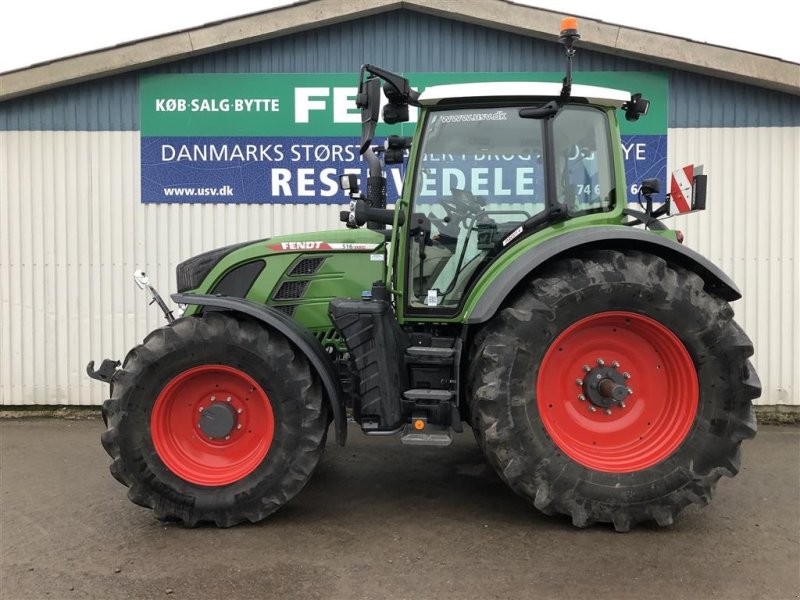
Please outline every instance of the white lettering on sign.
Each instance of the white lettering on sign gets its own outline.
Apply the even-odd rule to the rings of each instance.
[[[357,92],[357,88],[334,88],[333,95],[333,119],[335,123],[361,123],[360,110],[356,107],[355,100]]]
[[[465,170],[450,167],[442,168],[423,168],[423,177],[419,193],[422,196],[451,195],[453,189],[467,189],[475,195],[491,195],[495,197],[510,196],[536,196],[534,167],[519,167],[512,169],[497,167],[484,167]],[[396,183],[402,184],[398,173]]]
[[[629,144],[622,144],[622,149],[624,153],[626,161],[631,159],[631,153],[633,153],[634,160],[646,160],[646,143],[636,143],[632,142]]]
[[[192,99],[190,104],[192,112],[228,112],[230,109],[230,102],[226,99],[216,100],[218,99]]]
[[[313,99],[311,98],[328,97],[330,94],[330,88],[324,87],[312,87],[308,88],[295,88],[295,123],[309,123],[309,114],[311,110],[326,110],[327,104],[326,100]]]
[[[327,111],[332,110],[330,117],[333,123],[342,124],[361,123],[360,110],[356,107],[355,102],[357,87],[296,87],[295,92],[295,123],[309,123],[311,111]],[[418,116],[418,107],[409,106],[409,122],[416,123]],[[381,116],[383,107],[388,101],[381,92],[380,111]],[[330,107],[327,98],[332,98],[332,106]],[[380,116],[379,121],[383,122]]]
[[[235,99],[234,104],[235,111],[240,112],[280,112],[279,99],[257,98],[259,99]]]
[[[155,100],[155,112],[184,112],[188,110],[192,112],[228,112],[232,110],[238,112],[280,112],[279,98],[250,98],[244,99],[236,98],[232,99],[224,98],[194,98],[190,99],[178,98],[160,98]]]

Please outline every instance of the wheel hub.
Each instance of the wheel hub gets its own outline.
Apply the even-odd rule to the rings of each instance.
[[[202,432],[211,439],[223,439],[231,433],[236,425],[237,419],[237,414],[235,409],[228,403],[214,403],[202,412],[200,417],[199,426]]]
[[[627,385],[626,376],[617,369],[618,364],[615,360],[611,366],[600,366],[590,369],[584,376],[582,386],[584,397],[593,405],[602,409],[609,409],[613,406],[625,408],[625,400],[633,392]]]

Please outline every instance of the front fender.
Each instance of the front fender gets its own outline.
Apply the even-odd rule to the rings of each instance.
[[[636,249],[656,255],[696,273],[704,280],[706,288],[727,301],[733,301],[742,297],[737,286],[724,272],[702,255],[670,239],[644,230],[618,226],[599,226],[580,229],[551,238],[527,250],[504,269],[491,283],[474,305],[466,320],[470,325],[488,321],[502,304],[509,293],[536,269],[552,259],[578,249]]]
[[[236,297],[186,294],[171,294],[172,301],[180,304],[208,306],[224,310],[242,313],[259,320],[283,334],[302,351],[320,378],[331,408],[335,424],[336,442],[344,447],[347,434],[347,421],[343,404],[343,394],[339,380],[336,375],[331,361],[318,339],[296,321],[273,308]]]

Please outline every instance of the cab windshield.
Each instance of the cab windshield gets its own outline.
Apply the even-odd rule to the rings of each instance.
[[[545,150],[544,128],[552,125],[544,120],[519,117],[520,106],[484,108],[466,108],[430,111],[425,122],[412,190],[412,213],[423,213],[431,221],[431,236],[425,239],[418,235],[411,237],[408,267],[410,307],[456,308],[475,274],[513,240],[522,223],[545,210],[548,173],[553,173],[555,198],[549,201],[566,206],[570,215],[611,210],[614,204],[614,183],[607,116],[603,110],[585,106],[567,105],[552,120],[553,152],[551,157]]]

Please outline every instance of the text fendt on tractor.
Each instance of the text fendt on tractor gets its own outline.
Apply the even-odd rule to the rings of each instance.
[[[330,423],[337,442],[344,445],[350,417],[369,435],[398,434],[404,444],[447,446],[466,421],[500,479],[546,514],[567,514],[578,527],[609,521],[619,532],[645,520],[668,526],[687,504],[707,504],[720,477],[738,472],[741,442],[757,432],[751,400],[760,395],[760,382],[749,360],[753,345],[734,319],[729,303],[741,297],[737,287],[717,266],[681,244],[681,236],[660,220],[671,212],[705,208],[705,175],[691,174],[655,209],[651,200],[659,181],[641,181],[641,210],[629,209],[617,115],[638,120],[650,104],[638,94],[572,83],[571,63],[578,34],[575,19],[564,19],[561,34],[567,57],[564,83],[483,83],[434,86],[418,94],[405,78],[367,64],[361,68],[357,105],[362,111],[361,156],[370,168],[364,195],[354,174],[340,179],[352,199],[341,230],[278,237],[226,247],[193,257],[177,266],[176,319],[140,271],[135,279],[158,303],[170,323],[154,331],[120,363],[108,359],[89,375],[111,384],[111,397],[103,404],[103,445],[113,459],[111,470],[135,503],[152,509],[157,518],[192,525],[207,521],[222,526],[264,519],[300,492],[320,460]],[[420,108],[414,137],[389,136],[382,149],[372,145],[381,104],[381,83],[388,102],[381,113],[387,125],[409,121],[409,104]],[[402,197],[387,209],[384,165],[407,162]]]

